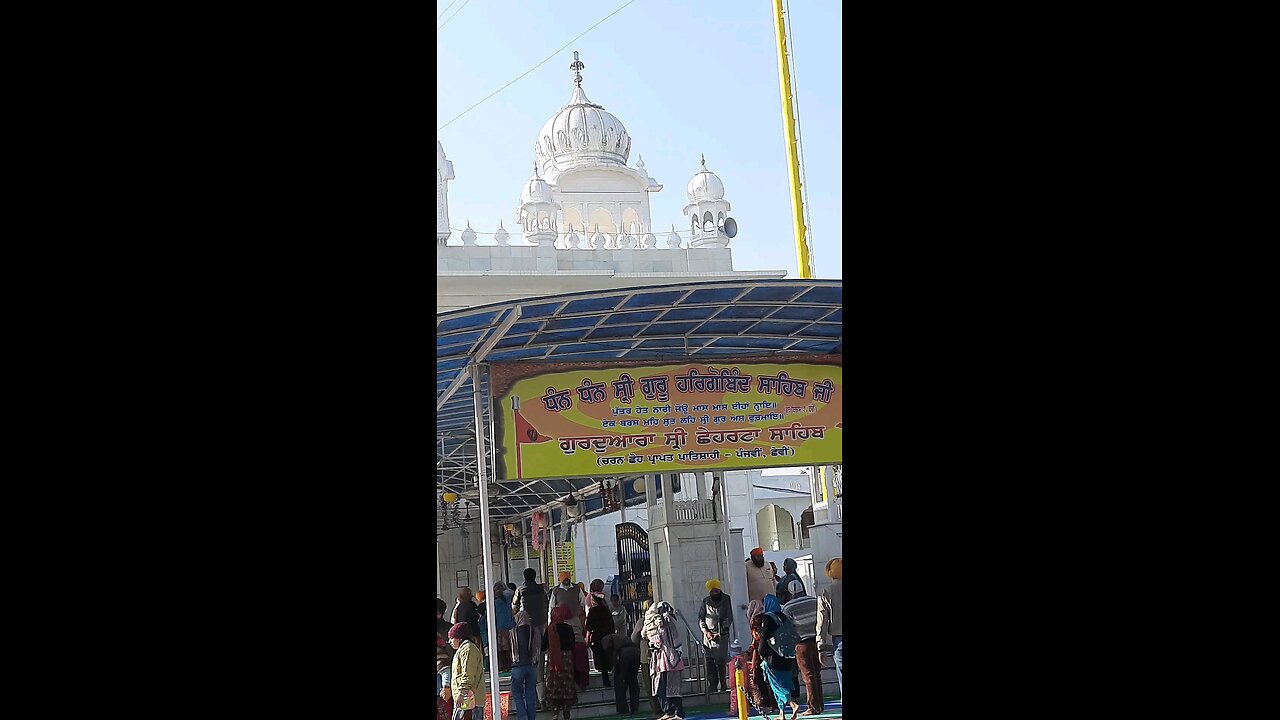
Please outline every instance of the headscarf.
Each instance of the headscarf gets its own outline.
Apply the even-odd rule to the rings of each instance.
[[[455,639],[464,640],[468,638],[468,625],[465,623],[457,623],[451,627],[448,633],[449,640]]]
[[[553,627],[548,628],[548,661],[553,672],[560,672],[562,653],[558,629],[554,625],[563,623],[569,617],[569,609],[564,606],[558,606],[551,611],[551,620]]]
[[[669,603],[662,601],[656,607],[658,617],[660,621],[661,643],[663,650],[669,654],[674,654],[677,661],[681,652],[681,645],[679,633],[674,616],[674,609]]]
[[[661,613],[660,607],[665,606],[670,607],[666,602],[651,604],[648,608],[644,618],[642,635],[647,640],[651,635],[659,630],[659,621]]]
[[[564,582],[571,579],[571,574],[567,571],[563,571],[559,573],[559,579],[560,583]]]
[[[705,585],[706,590],[709,592],[716,589],[721,589],[721,582],[717,579],[711,579],[706,582]]]
[[[795,560],[791,558],[785,558],[783,565],[784,572],[789,573],[795,572],[798,566]]]
[[[763,612],[763,606],[761,600],[751,600],[747,608],[746,613],[747,621],[749,625],[753,622],[755,617]]]
[[[770,594],[765,596],[763,599],[763,611],[766,613],[778,613],[782,610],[780,602],[775,595]]]
[[[475,599],[477,603],[482,603],[486,600],[486,595],[485,591],[481,590],[482,591],[477,591],[475,595]]]
[[[501,582],[496,582],[494,586],[494,591],[495,597],[499,597],[504,595],[508,590],[505,584]]]
[[[832,559],[826,564],[825,573],[828,577],[834,580],[842,579],[842,558],[837,557]]]

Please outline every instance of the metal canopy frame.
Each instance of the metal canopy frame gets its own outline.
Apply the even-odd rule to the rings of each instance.
[[[579,501],[596,494],[597,483],[606,476],[624,480],[641,476],[635,474],[561,479],[495,481],[487,362],[647,360],[675,362],[692,357],[786,354],[792,355],[841,353],[843,349],[842,280],[747,280],[743,279],[614,289],[518,300],[458,310],[437,315],[437,405],[436,410],[437,496],[448,489],[468,498],[476,493],[481,464],[476,454],[477,415],[484,430],[485,467],[489,473],[488,513],[491,521],[511,522],[555,506],[572,492]],[[480,364],[479,380],[482,402],[478,411],[474,405],[472,367]]]

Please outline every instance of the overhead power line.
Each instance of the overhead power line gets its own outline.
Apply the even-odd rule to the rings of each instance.
[[[599,25],[637,0],[629,0],[621,6],[566,43],[543,60],[511,81],[496,90],[438,128],[438,132],[442,130],[477,107],[512,85],[558,55],[558,54]]]
[[[461,6],[459,6],[458,10],[452,15],[442,24],[438,27],[438,30],[442,29],[446,25],[462,11],[471,0],[465,0]]]
[[[457,0],[451,0],[450,2],[438,16],[436,20],[439,20]]]

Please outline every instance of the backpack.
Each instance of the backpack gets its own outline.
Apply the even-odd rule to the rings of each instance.
[[[781,613],[765,613],[768,617],[772,618],[778,627],[768,641],[770,648],[778,655],[784,658],[792,659],[796,658],[796,646],[799,641],[799,636],[794,623],[791,618]]]

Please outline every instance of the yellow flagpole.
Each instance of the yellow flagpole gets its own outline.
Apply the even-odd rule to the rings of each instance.
[[[775,26],[778,49],[778,58],[784,130],[788,160],[792,208],[800,278],[807,279],[813,276],[803,217],[800,177],[790,72],[787,52],[782,0],[773,0]]]

